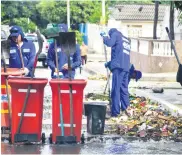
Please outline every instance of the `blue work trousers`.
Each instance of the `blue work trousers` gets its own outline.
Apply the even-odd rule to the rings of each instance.
[[[128,81],[129,73],[121,70],[119,69],[114,69],[112,72],[112,83],[111,98],[112,104],[111,115],[115,117],[120,114],[120,110],[124,111],[125,110],[126,110],[130,103],[129,100],[128,83]]]

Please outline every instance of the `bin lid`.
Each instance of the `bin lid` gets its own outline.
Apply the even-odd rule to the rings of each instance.
[[[17,76],[21,76],[22,74],[22,73],[19,68],[7,68],[7,72],[4,72],[4,68],[1,68],[1,75],[5,75],[10,76],[8,75]]]
[[[75,79],[71,80],[67,79],[52,79],[48,82],[50,82],[50,84],[75,84],[73,85],[78,84],[78,85],[82,84],[86,85],[87,81],[88,80],[82,79]]]
[[[31,79],[30,77],[8,77],[8,83],[24,84],[47,84],[48,80],[47,78],[35,78]]]
[[[91,105],[95,106],[94,105],[102,106],[106,106],[110,103],[106,101],[107,102],[101,101],[84,101],[84,105]]]

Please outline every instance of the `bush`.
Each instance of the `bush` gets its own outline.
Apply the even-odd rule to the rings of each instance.
[[[22,28],[24,32],[28,32],[29,29],[30,31],[31,32],[35,32],[36,27],[35,22],[34,24],[31,20],[28,25],[28,19],[26,18],[14,18],[13,21],[14,24],[19,26],[22,27]]]

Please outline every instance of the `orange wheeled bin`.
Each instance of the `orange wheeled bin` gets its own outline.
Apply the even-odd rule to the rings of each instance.
[[[61,80],[55,79],[50,80],[50,84],[52,91],[52,133],[49,138],[50,143],[59,143],[57,144],[63,143],[64,139],[64,137],[69,137],[71,134],[70,112],[70,100],[69,85],[72,85],[73,105],[73,134],[76,140],[74,141],[79,142],[81,141],[82,117],[83,105],[83,91],[86,85],[86,80],[75,80],[59,79]],[[62,108],[63,124],[64,136],[62,136],[61,121],[60,115],[61,115],[60,109],[59,94],[61,98]],[[59,87],[60,85],[60,94],[58,93]]]
[[[44,88],[49,80],[42,78],[32,78],[34,79],[28,78],[17,78],[13,77],[15,78],[9,78],[8,81],[11,87],[12,101],[12,120],[11,139],[12,143],[21,142],[39,142],[42,140],[43,144],[45,141],[45,132],[44,134],[43,132],[41,137],[42,128],[42,124],[43,106]],[[25,111],[23,118],[22,123],[20,130],[20,133],[17,133],[19,123],[25,99],[29,84],[31,84],[31,88],[29,97]]]
[[[4,72],[4,69],[1,68],[1,130],[2,134],[5,133],[6,130],[9,130],[10,125],[9,120],[9,114],[11,117],[8,107],[8,100],[6,88],[6,78],[9,76],[20,76],[21,74],[20,69],[16,68],[7,68],[7,70],[8,71]],[[11,95],[11,89],[9,85],[8,86],[8,90],[10,97]],[[11,110],[11,107],[10,108]]]

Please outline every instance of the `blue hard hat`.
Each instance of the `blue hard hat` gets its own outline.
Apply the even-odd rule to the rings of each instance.
[[[136,81],[138,81],[142,76],[142,72],[137,70],[135,70],[136,74]]]
[[[21,35],[22,39],[24,38],[24,34],[21,28],[21,27],[14,25],[16,26],[14,26],[10,29],[10,33],[9,37],[18,37],[18,35]]]

